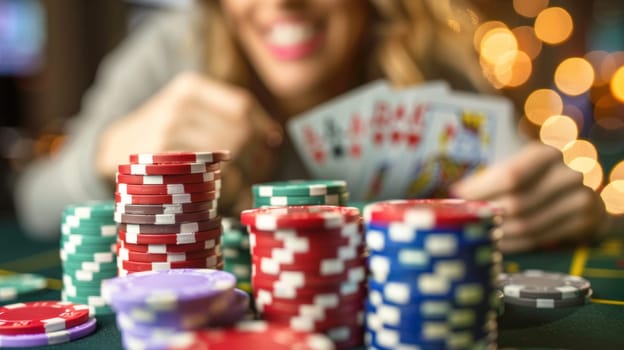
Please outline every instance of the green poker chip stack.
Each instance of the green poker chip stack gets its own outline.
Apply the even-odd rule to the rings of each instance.
[[[281,206],[322,205],[338,205],[342,206],[347,205],[349,199],[349,195],[346,181],[340,180],[291,180],[289,181],[284,181],[256,184],[252,186],[253,200],[254,207]]]
[[[252,294],[251,281],[251,259],[249,241],[249,236],[246,228],[238,219],[234,218],[224,217],[222,220],[222,226],[221,247],[224,265],[223,270],[231,273],[236,276],[238,288]]]
[[[116,251],[117,229],[114,220],[114,201],[93,201],[85,203],[69,205],[63,210],[61,225],[60,254],[63,272],[63,289],[61,295],[61,300],[88,305],[92,315],[112,314],[113,310],[109,307],[101,296],[100,288],[102,280],[117,277]]]

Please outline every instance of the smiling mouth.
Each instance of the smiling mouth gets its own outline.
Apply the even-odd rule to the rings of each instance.
[[[284,22],[272,26],[265,37],[265,41],[272,55],[279,60],[292,60],[304,58],[312,54],[319,48],[322,41],[322,31],[317,27],[310,23],[298,22]]]

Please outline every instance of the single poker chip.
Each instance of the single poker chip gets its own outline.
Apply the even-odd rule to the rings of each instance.
[[[455,226],[487,220],[492,220],[498,212],[498,209],[488,202],[476,201],[470,201],[458,199],[414,199],[410,200],[391,200],[378,202],[367,205],[364,209],[363,215],[365,222],[384,223],[389,223],[398,222],[414,228],[430,229],[436,227]]]
[[[536,298],[528,298],[510,297],[505,294],[504,300],[505,304],[517,305],[541,309],[548,309],[568,307],[585,305],[590,302],[593,294],[592,288],[588,290],[587,294],[578,296],[576,298],[560,299]]]
[[[172,233],[186,233],[204,231],[221,228],[220,217],[216,217],[216,218],[208,220],[199,221],[176,224],[157,225],[143,224],[134,224],[120,223],[118,226],[118,230],[132,233],[145,234]]]
[[[123,248],[119,248],[118,253],[119,259],[124,261],[145,262],[181,262],[199,259],[205,259],[212,256],[220,255],[219,249],[203,250],[177,253],[155,254],[136,252]]]
[[[47,284],[46,278],[42,276],[34,274],[13,274],[9,275],[0,275],[0,301],[7,301],[15,299],[21,295],[42,290],[46,288]]]
[[[118,171],[120,174],[131,175],[179,175],[198,174],[215,171],[220,169],[220,164],[216,163],[215,164],[201,163],[173,163],[169,164],[122,164],[118,165]]]
[[[71,269],[72,270],[76,270],[94,272],[94,273],[112,271],[116,270],[116,263],[113,262],[109,263],[98,263],[89,261],[83,262],[76,262],[66,261],[62,263],[63,268],[67,270]]]
[[[221,263],[221,257],[216,255],[192,260],[167,262],[144,262],[124,260],[120,259],[117,263],[119,268],[130,271],[148,271],[152,270],[156,271],[163,270],[187,268],[214,268]]]
[[[30,347],[41,346],[65,343],[84,337],[92,333],[96,330],[97,322],[95,318],[88,318],[85,322],[69,328],[51,332],[31,334],[7,335],[0,335],[0,347]]]
[[[113,278],[102,282],[102,295],[114,309],[125,310],[136,307],[146,307],[152,310],[168,311],[174,311],[186,304],[192,304],[197,301],[204,302],[220,296],[233,290],[236,282],[236,277],[227,272],[210,269],[174,269],[162,271],[150,271],[134,273],[122,278]]]
[[[360,217],[358,208],[349,207],[322,206],[291,206],[287,207],[261,208],[245,210],[241,214],[241,222],[250,227],[262,230],[274,230],[282,228],[321,229],[329,229],[338,228],[348,223],[358,221]]]
[[[283,196],[261,197],[254,198],[254,206],[282,206],[305,205],[339,205],[347,202],[349,198],[348,192],[341,194],[330,194],[326,195],[302,197],[298,196]]]
[[[221,184],[220,180],[216,180],[209,182],[194,183],[188,184],[176,184],[154,185],[137,185],[121,183],[117,183],[116,188],[116,192],[123,194],[125,194],[159,195],[193,193],[214,191],[220,189]]]
[[[0,334],[7,335],[27,334],[53,332],[67,329],[83,323],[87,321],[89,317],[89,313],[88,308],[84,305],[55,301],[37,301],[0,306]]]
[[[90,261],[98,263],[110,263],[115,261],[115,252],[108,252],[82,253],[75,253],[71,254],[61,249],[60,254],[61,261],[73,260],[82,261]]]
[[[497,278],[497,284],[503,291],[506,297],[535,299],[542,298],[559,300],[566,299],[573,299],[587,294],[591,287],[590,282],[586,279],[581,277],[555,272],[550,272],[538,270],[526,270],[518,273],[500,274]]]
[[[85,244],[83,245],[96,244],[102,244],[107,245],[115,241],[116,236],[95,236],[76,234],[66,234],[61,236],[61,242],[69,242],[79,246]]]
[[[147,153],[131,154],[129,158],[131,163],[136,164],[156,164],[179,163],[213,163],[230,160],[230,152],[226,150],[217,150],[219,151],[207,152],[180,152],[158,153],[152,153],[154,154]]]
[[[230,328],[223,328],[199,330],[191,333],[192,340],[188,340],[182,344],[173,344],[171,349],[201,348],[207,348],[215,350],[248,350],[251,343],[254,348],[261,349],[283,350],[290,349],[313,350],[327,350],[334,349],[334,345],[330,339],[325,335],[313,333],[296,331],[289,328],[288,325],[281,325],[264,321],[243,321]]]
[[[115,221],[120,223],[135,224],[169,225],[176,224],[199,221],[204,221],[213,219],[217,217],[218,213],[216,209],[210,209],[210,210],[191,213],[171,214],[127,214],[115,212]]]
[[[346,181],[340,180],[293,180],[289,181],[282,181],[257,184],[253,185],[252,189],[254,196],[258,198],[280,196],[298,196],[302,197],[317,196],[321,196],[333,194],[339,194],[347,192],[347,185]]]
[[[152,205],[148,204],[128,204],[116,203],[115,208],[115,213],[124,214],[152,215],[163,214],[181,214],[215,210],[218,206],[218,202],[217,199],[208,201],[178,204],[156,204]]]
[[[179,245],[171,244],[173,245],[163,244],[134,244],[118,240],[119,246],[132,252],[136,252],[152,254],[158,254],[181,253],[202,250],[219,249],[220,247],[217,239],[211,239],[209,240],[202,241],[195,243]]]
[[[215,229],[215,230],[195,232],[191,233],[169,234],[142,234],[130,233],[120,230],[118,233],[120,239],[127,243],[134,244],[153,244],[176,245],[182,245],[196,243],[211,240],[219,240],[221,235],[220,229]]]
[[[114,207],[114,202],[110,200],[103,200],[101,201],[91,201],[83,203],[77,204],[71,204],[66,206],[63,211],[63,215],[68,216],[74,216],[83,219],[87,219],[105,217],[111,217]]]
[[[210,201],[219,198],[219,192],[213,191],[211,192],[203,192],[179,194],[167,195],[134,195],[115,193],[115,199],[116,203],[127,204],[149,204],[153,205],[158,204],[180,204]]]
[[[113,220],[113,216],[111,213],[110,221],[107,222],[107,224],[97,224],[95,225],[83,224],[79,226],[70,226],[65,223],[61,223],[61,231],[62,235],[81,234],[79,235],[98,237],[106,237],[115,236],[116,226]]]
[[[116,173],[116,182],[135,185],[155,185],[178,184],[187,184],[196,183],[213,182],[221,179],[221,174],[220,170],[215,170],[207,172],[194,174],[172,175],[132,175]]]

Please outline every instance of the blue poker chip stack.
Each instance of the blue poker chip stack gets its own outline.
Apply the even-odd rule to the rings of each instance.
[[[498,210],[489,203],[446,199],[434,200],[396,200],[373,203],[364,208],[367,247],[369,252],[369,292],[366,308],[366,343],[369,348],[382,349],[411,348],[436,349],[482,349],[495,348],[497,335],[497,312],[500,302],[495,283],[497,275],[501,272],[502,256],[494,247],[499,235],[496,225],[499,219]]]
[[[244,318],[249,308],[249,295],[245,292],[235,288],[237,278],[228,272],[209,269],[174,269],[168,270],[139,272],[104,281],[102,285],[102,295],[115,311],[118,328],[121,332],[124,349],[167,349],[174,345],[181,346],[192,340],[191,332],[208,327],[230,326]]]

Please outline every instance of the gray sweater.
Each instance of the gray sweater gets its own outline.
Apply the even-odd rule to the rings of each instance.
[[[148,19],[111,54],[104,61],[98,71],[95,83],[84,96],[80,114],[71,118],[66,131],[68,139],[62,150],[52,158],[35,161],[20,177],[15,190],[15,201],[18,218],[23,228],[34,238],[58,238],[62,210],[66,205],[98,199],[111,199],[113,195],[112,187],[96,174],[94,159],[99,137],[108,124],[132,111],[162,87],[178,73],[184,70],[199,70],[203,49],[200,33],[202,13],[196,9],[191,9],[172,11],[157,14]]]

